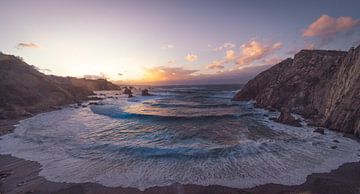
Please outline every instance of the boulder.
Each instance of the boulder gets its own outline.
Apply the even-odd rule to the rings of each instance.
[[[326,129],[319,127],[317,128],[312,132],[317,133],[324,135],[325,135],[325,130]]]
[[[127,87],[125,87],[123,93],[124,94],[128,95],[131,94],[132,96],[132,92],[131,89],[130,89]]]
[[[150,96],[151,94],[150,95],[148,89],[144,89],[141,91],[141,95],[144,96]]]
[[[283,110],[280,115],[279,118],[276,119],[277,122],[293,126],[297,127],[301,127],[302,126],[298,120],[292,115],[291,114],[289,110]]]

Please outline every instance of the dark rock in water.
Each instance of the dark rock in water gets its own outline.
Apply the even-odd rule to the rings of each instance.
[[[334,143],[339,143],[339,141],[337,140],[333,140]]]
[[[128,94],[128,98],[130,98],[135,97],[131,94]]]
[[[315,133],[319,133],[323,135],[325,135],[325,129],[320,127],[316,128],[313,132]]]
[[[103,105],[101,103],[97,102],[90,102],[89,105]]]
[[[61,110],[61,107],[57,106],[50,106],[51,109],[56,110]]]
[[[234,96],[233,100],[244,101],[255,100],[257,105],[264,108],[270,107],[279,110],[283,108],[288,108],[291,112],[299,114],[305,118],[313,120],[314,125],[321,126],[331,129],[353,134],[360,135],[360,46],[347,51],[303,50],[297,53],[293,59],[289,58],[261,73],[251,80]]]
[[[293,126],[297,127],[301,127],[302,126],[299,122],[298,120],[293,117],[288,109],[284,110],[283,110],[280,115],[279,118],[276,119],[277,122]]]
[[[151,94],[150,95],[148,89],[144,89],[141,91],[141,95],[144,96],[150,96]]]
[[[128,95],[131,94],[132,94],[131,88],[130,90],[128,87],[125,87],[123,93],[124,94]]]
[[[336,146],[331,146],[331,149],[336,149],[338,147]]]

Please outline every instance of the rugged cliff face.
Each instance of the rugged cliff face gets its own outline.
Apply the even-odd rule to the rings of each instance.
[[[261,73],[247,83],[240,92],[234,96],[234,100],[244,101],[251,100],[255,100],[258,105],[265,108],[273,108],[280,110],[284,108],[289,109],[293,112],[300,114],[309,119],[316,125],[328,127],[328,128],[354,134],[359,136],[360,130],[360,45],[356,49],[352,48],[348,52],[340,51],[303,50],[296,54],[294,59],[287,59]]]
[[[117,86],[105,80],[89,80],[67,77],[49,76],[37,71],[34,67],[27,64],[18,58],[11,55],[0,54],[0,119],[4,119],[17,117],[48,110],[52,107],[76,102],[84,99],[96,90],[108,90],[119,89]]]

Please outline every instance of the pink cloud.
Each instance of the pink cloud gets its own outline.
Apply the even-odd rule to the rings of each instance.
[[[302,35],[305,37],[313,37],[317,36],[322,37],[330,37],[342,32],[350,31],[351,30],[358,25],[359,25],[359,20],[355,19],[351,17],[343,16],[336,18],[334,18],[324,14],[311,24],[309,25],[307,29],[305,29]]]
[[[282,43],[278,42],[270,44],[269,45],[256,40],[251,40],[241,46],[242,50],[241,54],[239,56],[236,61],[237,64],[242,65],[249,65],[255,61],[260,60],[265,58],[269,55],[282,48]]]
[[[317,48],[325,45],[329,43],[335,39],[335,38],[344,37],[349,38],[353,33],[356,28],[360,24],[360,20],[352,18],[353,17],[343,16],[336,18],[329,16],[324,14],[311,24],[303,31],[302,36],[304,37],[311,38],[315,38],[316,43],[315,41],[313,48],[317,47]]]
[[[216,61],[214,61],[208,65],[207,66],[208,69],[223,69],[225,68],[223,64],[225,63],[222,61],[214,60]]]

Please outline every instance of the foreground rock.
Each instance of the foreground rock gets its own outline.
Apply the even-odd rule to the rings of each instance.
[[[7,119],[30,116],[35,113],[51,110],[55,107],[78,102],[87,98],[87,96],[95,94],[92,91],[99,90],[114,90],[119,89],[119,87],[106,80],[93,80],[81,79],[70,77],[63,77],[47,75],[40,72],[33,66],[27,64],[17,57],[10,55],[0,54],[0,119]]]
[[[316,128],[314,131],[314,133],[318,133],[324,135],[325,135],[325,129],[320,127]]]
[[[360,132],[360,45],[356,49],[352,48],[347,52],[343,51],[307,50],[303,50],[296,54],[294,59],[287,59],[267,70],[261,73],[247,83],[240,92],[235,95],[234,100],[244,101],[255,100],[258,106],[266,108],[273,108],[279,110],[283,108],[287,108],[291,111],[312,120],[313,124],[331,129],[353,134],[359,136]]]
[[[295,117],[291,115],[290,111],[287,109],[288,110],[283,110],[280,115],[278,119],[276,119],[276,121],[282,123],[293,126],[297,127],[301,127],[302,126],[298,120],[296,119],[295,118]]]

